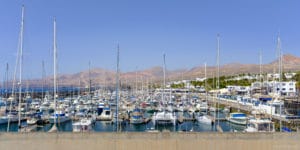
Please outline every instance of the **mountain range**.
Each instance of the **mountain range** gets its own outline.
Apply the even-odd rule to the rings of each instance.
[[[58,80],[60,85],[69,86],[88,86],[90,78],[92,85],[112,85],[115,81],[115,71],[105,69],[97,68],[93,68],[95,69],[87,70],[73,74],[62,74],[58,76]],[[147,69],[131,72],[121,72],[120,75],[121,83],[126,84],[140,84],[148,82],[149,83],[153,83],[161,81],[163,78],[163,68],[158,66]],[[235,75],[245,73],[255,74],[260,72],[260,64],[248,64],[234,63],[231,63],[220,66],[220,76],[224,75],[226,76],[231,75]],[[198,66],[193,68],[189,69],[167,70],[167,79],[168,81],[172,80],[192,79],[204,77],[204,66]],[[293,71],[300,71],[300,58],[293,55],[287,54],[282,57],[283,64],[283,68],[284,72]],[[278,68],[278,59],[271,62],[262,65],[262,73],[270,73],[277,72]],[[38,79],[30,81],[30,85],[41,85],[45,80],[47,84],[52,85],[53,81],[53,77],[48,77],[44,79]],[[216,73],[216,66],[207,66],[207,77],[213,77]]]

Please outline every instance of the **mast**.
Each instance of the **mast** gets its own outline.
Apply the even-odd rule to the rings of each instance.
[[[166,75],[166,69],[165,56],[165,52],[163,55],[163,87],[162,100],[164,104],[165,100],[164,95],[165,91],[166,80],[165,82]]]
[[[15,65],[13,78],[12,93],[12,97],[11,95],[12,99],[10,101],[9,113],[11,113],[12,107],[12,101],[14,101],[16,97],[15,97],[16,81],[17,71],[20,59],[20,53],[23,42],[24,41],[21,41],[23,34],[22,36],[23,32],[23,20],[24,14],[23,16],[24,12],[24,4],[22,7],[22,13],[21,28],[19,38],[19,40],[17,52],[17,57]],[[10,125],[10,121],[11,119],[9,116],[8,121],[7,132],[9,132]]]
[[[42,101],[44,97],[44,91],[45,81],[44,77],[45,79],[45,68],[44,59],[42,62]]]
[[[89,60],[89,98],[91,98],[91,70],[90,72],[91,66],[91,62]]]
[[[8,98],[8,83],[9,81],[8,80],[8,75],[9,77],[8,73],[9,69],[9,65],[10,64],[6,63],[6,67],[5,80],[5,97]]]
[[[20,110],[21,110],[22,92],[22,69],[23,53],[23,40],[24,24],[24,6],[22,6],[22,18],[21,25],[20,42],[20,59],[19,63],[20,67],[19,74],[19,97],[18,114],[18,126],[20,130],[21,127],[21,114]]]
[[[281,97],[282,83],[281,84],[282,80],[282,59],[281,44],[280,36],[278,34],[277,43],[277,47],[278,57],[278,61],[279,77],[279,97]],[[281,118],[282,112],[282,105],[280,102],[280,116]],[[280,131],[281,133],[282,131],[282,122],[280,118]]]
[[[135,96],[137,96],[138,92],[138,87],[137,74],[137,69],[138,69],[136,65],[135,79]]]
[[[218,92],[219,92],[220,84],[219,86],[220,82],[219,80],[220,74],[220,63],[219,58],[220,60],[219,56],[220,58],[220,36],[221,35],[217,34],[217,82],[216,84],[217,88],[217,92]],[[217,108],[219,108],[219,102],[218,93],[217,94],[217,98],[218,100],[217,104]],[[218,120],[217,118],[218,124],[219,126],[219,114],[217,110],[217,114]]]
[[[279,84],[282,80],[282,58],[281,45],[281,41],[279,36],[278,35],[277,41],[277,45],[278,59],[278,66],[279,80]],[[280,87],[279,96],[281,96],[281,88],[282,88],[280,83]]]
[[[53,29],[54,29],[53,32],[53,63],[54,61],[53,70],[53,90],[54,106],[54,114],[55,116],[56,106],[56,89],[57,91],[56,87],[57,89],[56,80],[56,74],[57,64],[56,66],[57,60],[55,59],[57,59],[56,38],[56,18],[54,18]],[[56,126],[56,119],[54,116],[54,126]]]
[[[118,120],[119,122],[118,113],[119,97],[119,93],[118,95],[119,91],[119,45],[118,43],[117,50],[117,68],[116,72],[117,70],[116,79],[116,132],[120,131],[119,130],[119,127],[118,122],[119,124]]]
[[[262,51],[260,51],[259,56],[260,66],[259,70],[260,69],[259,81],[261,85],[260,89],[261,87],[261,96],[262,94],[262,90],[263,86],[262,83],[263,85],[262,80]]]
[[[207,102],[207,87],[206,89],[207,83],[207,67],[206,69],[207,65],[205,61],[204,65],[205,69],[204,71],[205,73],[205,87],[204,85],[205,93],[205,99]],[[208,112],[206,108],[206,110],[206,115]]]

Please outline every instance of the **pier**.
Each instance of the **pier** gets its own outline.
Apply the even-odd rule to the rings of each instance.
[[[210,104],[214,104],[218,103],[223,105],[228,106],[232,108],[238,109],[243,111],[248,112],[250,113],[253,109],[252,110],[252,106],[248,105],[244,105],[236,102],[233,102],[230,100],[222,98],[214,98],[211,96],[209,96],[207,100]],[[284,117],[273,115],[272,116],[265,114],[266,115],[270,117],[271,117],[276,120],[285,122],[290,123],[292,122],[298,124],[300,123],[300,119],[296,118],[291,118],[289,119]],[[203,99],[205,98],[202,94],[201,97]]]
[[[41,148],[44,150],[56,150],[60,149],[65,150],[97,150],[101,149],[110,150],[141,150],[139,149],[148,150],[182,150],[186,149],[193,150],[205,149],[214,150],[250,150],[254,149],[273,150],[280,150],[284,149],[293,150],[300,150],[300,133],[183,133],[164,132],[150,133],[126,132],[128,133],[0,133],[0,148],[4,150],[8,149],[11,150],[40,150]]]

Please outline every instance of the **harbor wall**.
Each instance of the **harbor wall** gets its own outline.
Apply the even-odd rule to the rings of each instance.
[[[218,150],[222,149],[231,150],[256,150],[260,149],[267,150],[300,150],[300,133],[176,133],[170,132],[148,133],[143,132],[135,133],[129,132],[131,133],[0,133],[0,150],[97,150],[165,150]]]

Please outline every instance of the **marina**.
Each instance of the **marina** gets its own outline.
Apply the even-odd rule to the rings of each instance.
[[[106,1],[93,0],[87,1],[64,1],[60,0],[42,1],[23,1],[0,0],[0,150],[157,150],[300,150],[300,84],[299,27],[300,1],[262,1],[258,0],[244,1],[237,0],[227,1],[172,0],[168,1],[155,0],[147,1],[134,0]]]

